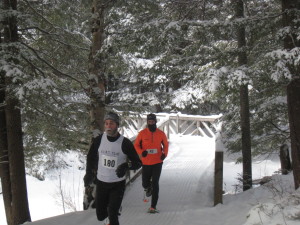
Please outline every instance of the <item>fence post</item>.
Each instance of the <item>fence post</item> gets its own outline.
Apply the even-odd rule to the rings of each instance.
[[[224,203],[222,202],[223,188],[223,152],[217,152],[216,150],[215,155],[215,166],[214,185],[214,206],[215,206],[220,203]]]
[[[176,131],[178,135],[180,131],[179,130],[180,126],[179,128],[179,116],[177,113],[176,123],[177,121],[176,125],[177,123],[176,130]]]
[[[222,125],[220,124],[217,130],[216,140],[215,162],[214,181],[214,206],[215,206],[220,203],[222,204],[223,203],[222,199],[223,193],[223,160],[224,156],[223,149],[224,149],[223,144],[221,138],[221,127]]]
[[[167,124],[167,136],[169,140],[170,137],[170,117]]]
[[[199,135],[200,137],[201,134],[199,129],[200,125],[200,121],[197,121],[196,130],[197,128],[197,135]]]

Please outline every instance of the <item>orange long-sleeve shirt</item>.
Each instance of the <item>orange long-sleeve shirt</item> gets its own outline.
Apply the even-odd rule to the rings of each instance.
[[[160,163],[164,160],[161,160],[161,154],[165,154],[166,157],[168,153],[168,146],[169,146],[167,138],[164,132],[161,130],[157,128],[155,132],[151,132],[148,128],[146,128],[139,132],[139,133],[135,141],[134,146],[142,161],[143,165],[153,165],[159,163]],[[141,155],[144,150],[145,152],[145,149],[148,153],[146,157],[142,157]]]

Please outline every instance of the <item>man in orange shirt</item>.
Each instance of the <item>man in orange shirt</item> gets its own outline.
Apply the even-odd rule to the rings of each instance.
[[[161,173],[163,161],[166,157],[168,153],[168,141],[166,136],[164,132],[156,127],[157,120],[156,119],[156,115],[151,113],[152,114],[147,115],[147,128],[140,131],[135,141],[134,146],[141,159],[142,163],[142,185],[145,190],[147,198],[152,195],[151,206],[148,211],[150,213],[157,213],[158,211],[156,208],[157,203],[159,194],[159,180]]]

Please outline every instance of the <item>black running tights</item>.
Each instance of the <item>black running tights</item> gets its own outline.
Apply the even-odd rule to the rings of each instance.
[[[110,225],[119,225],[118,215],[124,194],[125,188],[125,180],[123,181],[112,183],[108,183],[97,180],[96,199],[96,212],[97,218],[99,221],[103,221],[104,219],[108,217],[110,222]]]
[[[152,194],[151,207],[156,208],[157,202],[158,202],[159,192],[159,181],[161,173],[163,163],[157,163],[159,164],[149,165],[143,165],[142,170],[142,184],[144,189],[148,188],[151,184],[152,182]]]

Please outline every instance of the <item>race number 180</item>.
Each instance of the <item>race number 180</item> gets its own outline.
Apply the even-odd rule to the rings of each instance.
[[[104,167],[114,169],[116,167],[117,163],[117,158],[115,157],[107,156],[103,156],[102,165]]]

